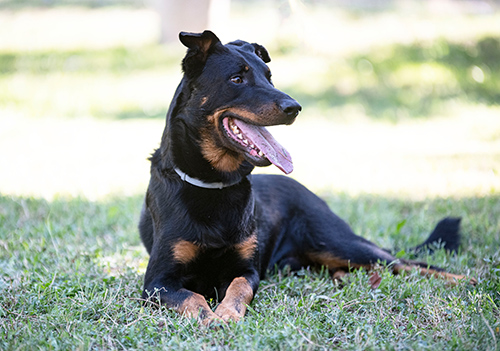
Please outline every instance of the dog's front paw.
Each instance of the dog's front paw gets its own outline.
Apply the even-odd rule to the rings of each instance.
[[[219,317],[225,322],[227,322],[232,321],[237,322],[242,318],[244,313],[238,312],[237,309],[231,306],[228,306],[222,303],[215,309],[215,314]]]
[[[217,330],[219,329],[223,329],[226,324],[227,324],[225,320],[224,320],[220,317],[214,314],[209,317],[204,318],[200,321],[203,326],[208,328]]]

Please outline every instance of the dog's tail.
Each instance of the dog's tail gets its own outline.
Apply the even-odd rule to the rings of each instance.
[[[461,218],[447,217],[439,222],[434,229],[425,242],[413,248],[412,251],[419,252],[426,250],[430,252],[434,251],[437,247],[441,247],[453,253],[457,253],[460,243],[460,226]]]
[[[457,253],[460,243],[460,226],[461,218],[457,218],[447,217],[440,221],[436,226],[425,242],[412,249],[418,252],[418,251],[427,250],[431,252],[441,247],[451,252]],[[395,264],[393,268],[395,273],[399,273],[403,271],[409,271],[416,269],[423,275],[440,276],[452,284],[457,284],[460,280],[465,280],[473,285],[477,284],[477,280],[466,276],[449,273],[443,269],[435,266],[429,265],[425,262],[421,262],[410,260],[400,259],[400,263]]]

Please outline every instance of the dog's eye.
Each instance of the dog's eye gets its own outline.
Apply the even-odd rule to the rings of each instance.
[[[233,76],[232,78],[231,76],[231,81],[236,84],[242,84],[243,82],[243,78],[240,76]]]

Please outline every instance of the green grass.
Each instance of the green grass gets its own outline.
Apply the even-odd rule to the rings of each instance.
[[[333,60],[314,80],[314,89],[299,84],[290,86],[287,90],[302,103],[318,105],[324,108],[340,108],[350,105],[361,106],[367,116],[395,121],[407,118],[426,117],[445,113],[450,102],[462,101],[468,103],[478,103],[488,105],[500,105],[500,37],[484,37],[471,42],[461,43],[450,42],[442,38],[427,42],[415,42],[408,45],[396,44],[374,48],[366,53],[351,56],[344,60]]]
[[[421,242],[440,218],[449,215],[464,217],[462,250],[455,257],[439,249],[433,256],[417,257],[453,272],[468,274],[480,280],[476,288],[465,284],[450,288],[440,279],[424,279],[414,274],[396,277],[381,269],[382,283],[378,289],[370,290],[366,272],[355,272],[341,289],[323,272],[302,271],[294,274],[276,273],[264,280],[243,321],[220,330],[209,330],[168,310],[143,307],[139,299],[148,258],[136,229],[142,198],[137,191],[146,187],[148,165],[144,160],[160,140],[165,112],[180,78],[180,62],[185,48],[179,43],[165,47],[155,44],[153,16],[132,10],[140,0],[74,0],[68,1],[0,0],[0,11],[7,30],[0,34],[0,190],[0,342],[0,350],[67,349],[315,350],[339,348],[349,350],[500,350],[500,199],[499,164],[500,38],[496,29],[499,13],[484,15],[428,15],[419,4],[413,14],[385,11],[362,13],[305,1],[305,13],[295,12],[285,22],[271,2],[236,1],[224,41],[234,40],[233,31],[248,34],[239,38],[264,43],[271,53],[274,84],[299,100],[304,109],[297,123],[285,131],[273,131],[291,150],[297,170],[292,175],[315,191],[320,191],[334,210],[363,236],[408,258],[405,249]],[[91,8],[115,4],[129,6],[117,12],[98,9],[71,8],[75,5]],[[61,5],[57,11],[37,11],[36,6]],[[88,41],[102,33],[108,42]],[[399,36],[393,28],[404,28],[404,36]],[[59,23],[59,32],[45,23]],[[315,31],[301,41],[308,28]],[[266,25],[280,22],[279,28]]]
[[[0,75],[19,74],[25,73],[36,75],[45,75],[52,72],[75,72],[91,74],[110,73],[117,75],[122,75],[137,70],[157,69],[166,66],[180,66],[178,56],[183,54],[181,50],[170,52],[164,47],[159,45],[142,46],[139,50],[135,48],[116,47],[103,50],[82,50],[26,52],[9,52],[5,51],[0,53]]]
[[[476,288],[465,284],[450,288],[440,279],[425,279],[415,274],[397,277],[382,269],[382,283],[378,289],[370,290],[366,272],[355,272],[342,289],[336,286],[325,272],[302,271],[295,274],[275,274],[261,282],[259,291],[244,320],[220,330],[208,330],[168,310],[143,307],[139,301],[147,255],[139,240],[136,225],[142,197],[117,197],[98,202],[92,202],[77,198],[58,198],[52,201],[18,197],[0,197],[0,349],[144,349],[175,348],[196,350],[205,349],[332,349],[432,349],[493,350],[499,346],[500,308],[500,253],[497,246],[500,241],[500,198],[496,196],[455,201],[441,199],[419,202],[368,196],[356,197],[330,194],[326,196],[330,205],[360,233],[386,247],[408,247],[422,241],[438,219],[447,215],[463,215],[463,244],[458,256],[450,255],[440,250],[431,257],[419,257],[456,273],[466,273],[479,279]]]
[[[97,50],[40,51],[30,52],[4,51],[0,53],[0,109],[14,112],[33,117],[55,117],[70,118],[87,117],[113,119],[164,117],[169,101],[165,96],[165,90],[174,92],[180,78],[180,58],[184,52],[180,47],[173,50],[159,45],[148,45],[137,49],[119,47]]]
[[[290,70],[301,69],[290,83],[284,75],[275,74],[275,84],[302,103],[306,109],[310,106],[334,116],[349,107],[361,109],[366,116],[382,120],[399,121],[414,117],[427,118],[448,113],[451,104],[483,104],[487,106],[500,106],[500,36],[490,36],[463,43],[455,43],[442,38],[426,42],[415,42],[407,45],[393,44],[374,48],[363,54],[357,53],[334,59],[326,55],[318,55],[314,62],[302,51],[283,56],[273,55],[280,65],[290,65]],[[166,90],[173,93],[180,78],[180,59],[184,53],[181,45],[166,47],[151,44],[138,48],[113,47],[99,50],[86,50],[18,52],[0,51],[0,108],[17,110],[26,115],[35,116],[85,117],[89,116],[114,119],[163,117],[169,101],[162,92]],[[51,89],[51,95],[41,93],[48,85]],[[319,65],[323,69],[316,71],[314,67]]]

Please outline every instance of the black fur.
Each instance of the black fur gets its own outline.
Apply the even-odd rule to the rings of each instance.
[[[267,175],[250,176],[253,167],[270,165],[269,159],[257,157],[229,137],[223,124],[224,118],[245,120],[248,124],[260,126],[292,123],[300,110],[300,104],[273,86],[266,63],[270,61],[269,53],[260,45],[236,41],[223,46],[212,32],[206,31],[200,34],[180,33],[180,41],[189,48],[182,64],[184,76],[176,91],[167,114],[166,125],[160,148],[151,156],[151,177],[139,226],[142,241],[151,255],[145,276],[143,297],[147,299],[154,295],[162,304],[192,316],[198,316],[209,323],[215,319],[239,319],[244,313],[244,303],[250,302],[267,270],[287,266],[296,269],[307,266],[327,265],[331,272],[359,267],[369,268],[377,262],[388,264],[397,261],[392,255],[353,233],[349,226],[332,212],[325,202],[294,180],[283,176]],[[424,244],[441,240],[454,251],[458,244],[458,221],[449,219],[441,223]],[[219,182],[234,185],[218,189],[207,189],[182,181],[175,168],[206,183]],[[200,295],[206,298],[215,298],[222,302],[214,313],[200,299]],[[222,163],[208,159],[223,154]],[[227,290],[231,289],[230,297],[224,302]]]

